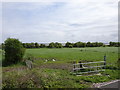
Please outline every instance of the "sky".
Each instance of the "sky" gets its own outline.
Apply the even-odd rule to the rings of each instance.
[[[2,15],[0,12],[0,20],[1,18],[0,24],[2,27],[0,30],[2,31],[2,35],[0,32],[0,36],[3,38],[0,41],[4,42],[7,38],[16,38],[23,42],[35,42],[42,43],[59,42],[64,43],[68,41],[69,42],[76,42],[80,41],[85,42],[91,41],[89,42],[102,42],[106,43],[112,41],[118,41],[118,1],[116,0],[103,0],[99,1],[91,0],[82,0],[79,2],[75,0],[59,0],[57,1],[53,0],[49,0],[45,2],[40,1],[34,2],[27,2],[29,1],[23,2],[16,2],[13,0],[12,2],[8,2],[9,0],[5,1],[7,2],[2,2],[2,5],[0,2],[0,10],[2,10]]]

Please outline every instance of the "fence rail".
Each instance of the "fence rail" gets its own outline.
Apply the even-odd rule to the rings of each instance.
[[[74,71],[74,74],[92,73],[93,72],[105,71],[105,68],[106,68],[106,55],[104,56],[104,61],[98,61],[98,62],[87,62],[87,63],[82,63],[82,62],[79,62],[79,63],[73,64],[73,71]],[[94,64],[97,64],[97,65],[94,65]],[[91,64],[93,64],[92,66]],[[99,66],[98,64],[100,64]],[[102,64],[102,65],[101,65]]]
[[[89,73],[95,72],[106,71],[104,70],[96,70],[94,71],[82,72],[77,73],[78,74]],[[76,74],[76,73],[72,73],[75,74]]]
[[[93,68],[104,67],[104,65],[100,65],[102,66],[92,66],[88,67],[78,68],[73,69],[73,70],[77,70],[89,68]]]
[[[97,62],[90,62],[84,63],[72,64],[74,65],[85,64],[97,63],[104,63],[106,61],[99,61]]]

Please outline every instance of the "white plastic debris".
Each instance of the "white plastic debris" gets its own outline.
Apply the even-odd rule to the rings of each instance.
[[[52,61],[56,61],[54,58]]]

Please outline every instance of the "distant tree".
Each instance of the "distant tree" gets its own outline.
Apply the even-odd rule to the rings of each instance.
[[[69,45],[69,48],[73,48],[73,45]]]
[[[73,44],[69,42],[68,41],[65,45],[65,47],[67,47],[72,46],[73,48]]]
[[[35,48],[35,43],[30,43],[30,47],[32,48]]]
[[[61,48],[63,47],[61,43],[58,44],[60,49]]]
[[[54,44],[55,48],[59,48],[59,43],[57,42],[55,43]]]
[[[53,43],[54,42],[50,43],[48,47],[51,48],[55,48],[55,44]]]
[[[118,47],[120,47],[120,42],[118,42]]]
[[[102,46],[106,46],[101,42],[99,42],[98,45],[98,47]]]
[[[55,45],[54,46],[57,48],[62,48],[62,44],[57,42],[53,44]]]
[[[3,63],[3,65],[9,65],[17,63],[21,61],[25,52],[25,48],[24,50],[22,43],[17,39],[11,38],[7,38],[9,39],[5,40],[5,59]]]
[[[93,42],[92,44],[91,42],[92,47],[97,47],[98,43],[97,42]]]
[[[31,48],[31,47],[30,43],[24,43],[26,44],[26,48]]]
[[[36,41],[35,46],[35,48],[39,48],[39,45]]]
[[[98,47],[99,45],[99,43],[97,42],[95,42],[95,47]]]
[[[65,47],[70,47],[68,46],[72,43],[68,42],[65,44]]]
[[[92,46],[91,45],[91,42],[87,42],[86,45],[88,47]]]
[[[73,43],[73,47],[77,47],[77,43]]]
[[[118,47],[120,44],[120,42],[109,42],[109,46],[113,46]]]
[[[74,42],[74,47],[86,47],[86,43],[80,42],[76,42],[75,44]]]
[[[86,47],[86,43],[81,42],[80,48],[81,47]]]
[[[40,44],[40,48],[45,48],[46,47],[45,44]]]
[[[113,42],[109,42],[109,45],[112,46],[113,46]]]

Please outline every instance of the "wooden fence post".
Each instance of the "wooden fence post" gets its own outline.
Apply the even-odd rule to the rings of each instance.
[[[74,64],[74,68],[73,66],[74,69],[74,73],[75,71],[75,61]]]
[[[106,55],[104,55],[104,69],[106,69]]]
[[[83,64],[82,66],[81,61],[79,61],[79,65],[81,66],[78,67],[83,68]]]

